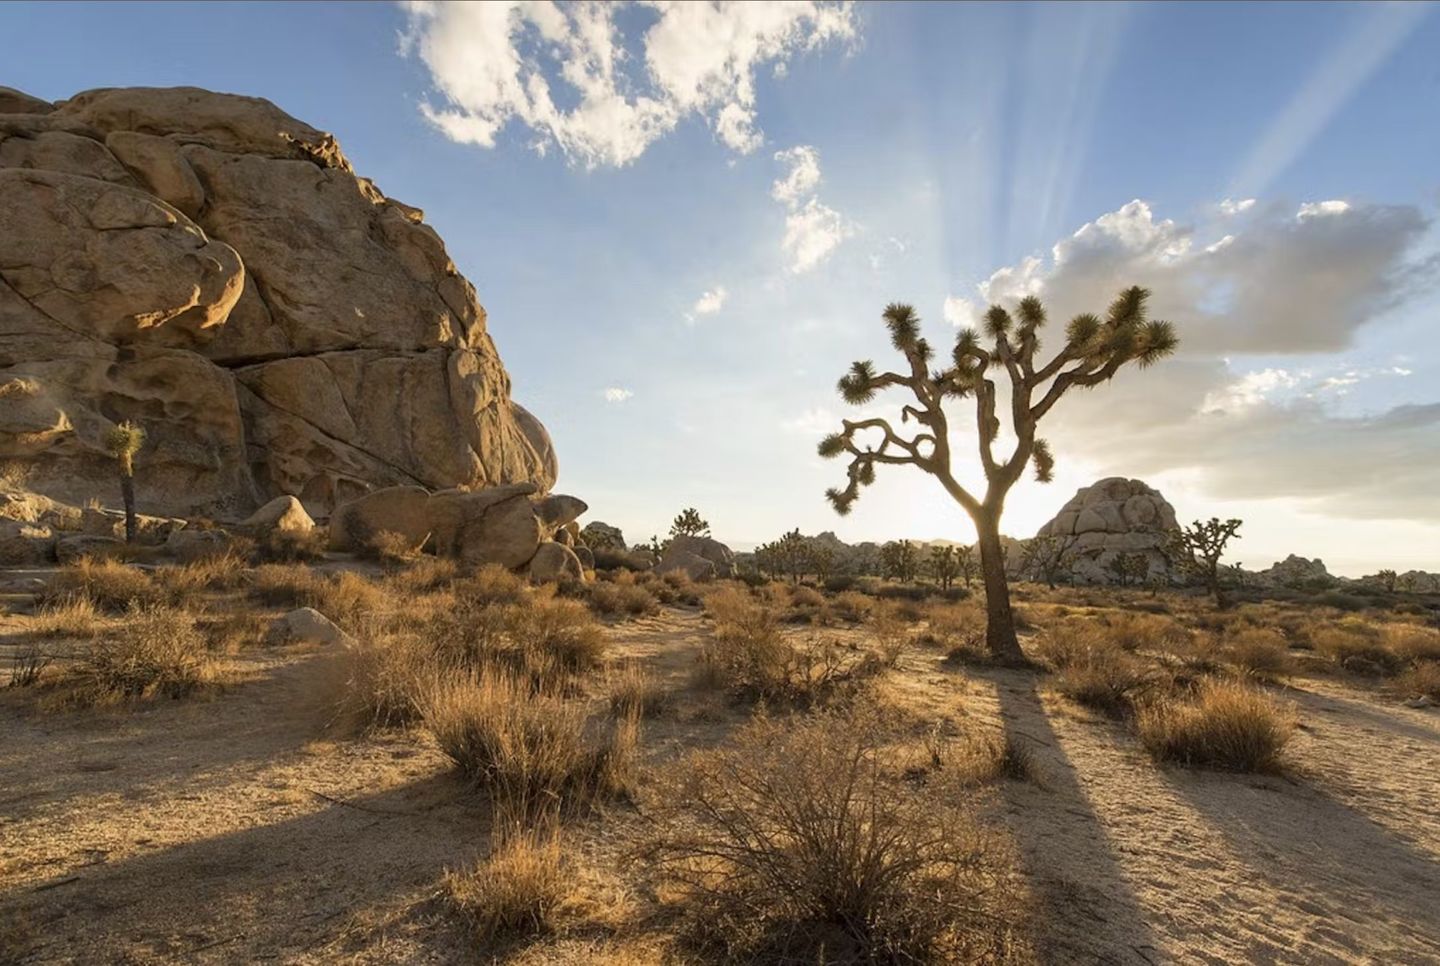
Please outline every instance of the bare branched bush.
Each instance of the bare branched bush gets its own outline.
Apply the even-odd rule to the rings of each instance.
[[[873,721],[863,717],[821,715],[790,728],[762,718],[743,730],[732,748],[695,754],[659,796],[668,823],[655,852],[678,885],[691,936],[709,956],[748,962],[1008,962],[1025,958],[1019,926],[1023,915],[1006,849],[950,796],[932,796],[887,774],[881,760],[882,742]]]
[[[1293,711],[1254,687],[1235,681],[1214,680],[1203,682],[1192,697],[1164,697],[1141,707],[1135,724],[1141,741],[1156,761],[1170,761],[1189,766],[1248,772],[1278,772],[1284,764],[1283,753],[1295,727]]]
[[[20,646],[12,656],[7,686],[14,688],[32,687],[38,684],[54,659],[38,643],[32,641]]]

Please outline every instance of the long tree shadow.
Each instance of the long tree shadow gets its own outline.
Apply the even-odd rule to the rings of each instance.
[[[1043,785],[1011,784],[1006,791],[1012,826],[1030,880],[1044,906],[1039,917],[1039,942],[1046,961],[1072,963],[1156,963],[1161,957],[1144,907],[1130,885],[1103,824],[1092,805],[1044,709],[1036,687],[1036,674],[1022,671],[971,672],[995,685],[1003,727],[1008,738],[1032,748]]]
[[[19,962],[174,961],[252,962],[261,959],[295,961],[337,944],[354,915],[406,896],[428,896],[442,871],[479,856],[488,842],[488,805],[446,772],[361,798],[329,801],[318,811],[85,869],[0,897],[0,919],[26,923],[35,938]]]
[[[1410,842],[1309,782],[1165,769],[1163,774],[1170,785],[1225,838],[1235,854],[1246,857],[1252,877],[1263,884],[1274,905],[1312,919],[1320,932],[1341,931],[1357,956],[1367,961],[1440,962],[1440,857]]]

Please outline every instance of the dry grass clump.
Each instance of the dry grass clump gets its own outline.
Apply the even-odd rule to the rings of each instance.
[[[404,566],[392,570],[386,575],[385,583],[396,592],[406,597],[432,593],[447,588],[460,577],[460,566],[454,558],[423,555]]]
[[[1023,913],[1014,885],[1013,858],[952,796],[931,794],[886,773],[881,737],[872,720],[858,715],[821,715],[790,728],[763,718],[744,728],[731,748],[694,754],[660,798],[668,823],[655,851],[678,888],[690,938],[706,957],[749,962],[861,962],[926,963],[1024,961],[1027,952],[1019,927]]]
[[[1213,680],[1202,682],[1193,696],[1163,698],[1141,708],[1135,724],[1142,744],[1157,761],[1173,761],[1184,765],[1247,772],[1278,773],[1284,764],[1283,753],[1295,727],[1293,711],[1253,687],[1236,681]]]
[[[309,603],[317,593],[316,589],[323,580],[322,576],[310,568],[298,563],[270,563],[256,566],[250,575],[249,593],[257,602],[266,606],[289,608],[303,606],[313,606]]]
[[[1389,647],[1380,629],[1372,625],[1358,621],[1348,620],[1310,631],[1310,638],[1316,650],[1342,668],[1355,673],[1374,675],[1392,675],[1402,670],[1405,661]]]
[[[1292,672],[1292,663],[1284,634],[1269,628],[1247,628],[1232,635],[1224,642],[1223,653],[1225,659],[1243,674],[1261,680],[1274,680]]]
[[[507,633],[513,646],[542,667],[552,662],[563,672],[575,673],[596,668],[602,663],[607,645],[604,632],[584,605],[576,601],[560,598],[536,597],[526,605],[513,605],[505,611]]]
[[[342,627],[351,630],[362,618],[383,611],[393,600],[385,587],[351,571],[345,571],[327,577],[302,564],[265,564],[254,568],[251,581],[251,594],[259,602],[267,606],[288,608],[313,607]]]
[[[527,586],[524,579],[498,564],[488,564],[476,570],[473,574],[454,583],[453,589],[457,598],[470,605],[481,607],[497,604],[510,604],[523,602],[527,597]]]
[[[1406,624],[1390,624],[1385,629],[1385,639],[1387,648],[1402,660],[1414,663],[1425,661],[1440,662],[1440,631],[1416,625]]]
[[[147,572],[113,559],[86,556],[58,570],[51,582],[47,595],[48,600],[78,597],[86,597],[100,610],[111,613],[122,613],[133,604],[144,606],[162,604],[167,594]]]
[[[633,582],[616,581],[610,582],[598,581],[585,585],[584,599],[586,604],[597,614],[608,616],[620,615],[633,617],[656,613],[660,606],[659,601],[650,590]],[[631,572],[620,572],[629,577]]]
[[[261,536],[254,546],[254,555],[261,563],[306,563],[324,559],[327,550],[328,534],[324,529],[316,527],[309,530],[284,530],[274,529]]]
[[[361,556],[374,560],[391,567],[399,567],[416,560],[421,556],[424,540],[418,544],[412,539],[398,532],[382,530],[372,535],[361,544]]]
[[[846,590],[836,595],[830,602],[831,612],[841,619],[853,623],[859,623],[863,621],[874,611],[876,603],[871,597],[858,591]]]
[[[971,600],[955,603],[938,603],[930,605],[925,612],[925,629],[918,639],[922,643],[945,650],[948,662],[957,663],[988,663],[989,654],[985,646],[986,617],[982,606]]]
[[[658,717],[668,713],[673,705],[673,695],[662,686],[639,661],[630,661],[625,663],[611,678],[609,692],[610,712],[617,717]]]
[[[939,772],[961,786],[974,786],[990,784],[1003,779],[1026,782],[1037,782],[1039,771],[1032,744],[1008,733],[1002,734],[966,732],[958,737],[946,734],[938,725],[926,734],[923,744],[927,760],[923,770]]]
[[[335,657],[334,712],[332,721],[348,729],[371,730],[406,726],[420,720],[422,697],[443,666],[432,643],[413,633],[397,633],[375,625],[368,625]]]
[[[830,639],[813,637],[798,641],[783,634],[774,611],[739,587],[731,585],[714,591],[705,598],[705,606],[714,623],[713,633],[700,654],[700,682],[726,689],[737,701],[763,701],[802,708],[852,694],[858,685],[894,664],[899,655],[899,645],[876,652],[842,645]]]
[[[259,614],[248,610],[243,610],[204,616],[197,619],[197,627],[206,640],[208,649],[213,653],[233,654],[245,648],[259,645],[266,640],[270,622]]]
[[[105,627],[105,619],[90,596],[72,593],[56,598],[41,607],[34,620],[32,632],[35,636],[51,639],[65,639],[86,640],[96,637]]]
[[[553,931],[558,914],[571,898],[575,881],[566,861],[557,832],[551,829],[513,833],[499,840],[488,857],[466,872],[449,872],[443,881],[447,897],[468,923],[477,941],[484,945],[514,940]]]
[[[470,781],[491,793],[499,811],[518,823],[525,824],[581,809],[628,793],[633,783],[637,757],[638,726],[632,717],[616,721],[600,738],[588,738],[586,714],[579,704],[548,693],[536,693],[516,676],[498,672],[485,672],[477,676],[452,676],[435,680],[421,698],[421,714],[440,747]]]
[[[1396,683],[1399,688],[1408,698],[1428,698],[1432,701],[1440,702],[1440,661],[1427,661],[1419,661],[1411,668],[1401,674]]]
[[[1072,700],[1115,717],[1125,717],[1133,711],[1135,702],[1149,682],[1149,676],[1136,658],[1121,648],[1106,627],[1085,619],[1067,619],[1050,627],[1040,639],[1039,655],[1056,673],[1055,683],[1058,690]]]
[[[212,681],[215,673],[203,638],[189,612],[174,608],[154,606],[133,608],[115,634],[93,641],[75,663],[65,669],[61,683],[65,688],[65,703],[83,707],[120,700],[160,697],[181,698]]]
[[[180,565],[161,567],[152,572],[153,578],[171,600],[179,604],[187,603],[196,595],[207,591],[226,590],[240,586],[248,563],[240,554],[227,551],[200,557]]]
[[[1129,610],[1106,610],[1101,613],[1100,622],[1104,632],[1115,646],[1124,651],[1133,652],[1143,649],[1160,650],[1171,650],[1180,649],[1190,642],[1191,633],[1172,617]]]

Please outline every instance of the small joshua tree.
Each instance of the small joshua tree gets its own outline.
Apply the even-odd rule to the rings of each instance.
[[[1234,518],[1224,521],[1212,517],[1208,522],[1194,521],[1191,525],[1168,532],[1164,549],[1171,563],[1184,573],[1203,582],[1218,607],[1224,608],[1229,605],[1224,590],[1219,562],[1230,539],[1239,539],[1238,531],[1243,521]]]
[[[930,558],[930,567],[932,575],[941,589],[947,590],[953,585],[954,581],[959,574],[959,564],[957,551],[954,546],[937,546],[931,547]]]
[[[1392,593],[1396,590],[1398,578],[1397,572],[1392,569],[1382,569],[1375,574],[1374,578],[1385,591]]]
[[[105,445],[108,452],[116,459],[120,475],[125,517],[126,543],[134,542],[137,527],[136,520],[134,482],[134,458],[144,444],[146,436],[144,428],[128,420],[111,426],[105,437]]]
[[[1137,585],[1143,582],[1148,574],[1149,566],[1148,558],[1144,554],[1134,553],[1118,553],[1110,560],[1108,568],[1115,577],[1118,585],[1123,586]]]
[[[1134,286],[1119,293],[1103,319],[1091,314],[1078,315],[1068,322],[1062,347],[1047,361],[1039,356],[1039,331],[1046,322],[1046,311],[1037,297],[1025,297],[1017,306],[1018,319],[1002,306],[991,306],[984,317],[984,336],[971,329],[962,329],[944,366],[932,369],[934,349],[919,333],[919,317],[911,306],[892,302],[882,313],[894,347],[905,359],[901,371],[878,371],[870,360],[857,361],[837,385],[842,398],[854,405],[869,404],[882,389],[905,388],[915,399],[900,406],[901,422],[916,421],[921,429],[911,438],[897,433],[890,420],[877,417],[842,421],[842,428],[819,444],[821,457],[849,456],[847,486],[826,491],[837,513],[847,513],[863,488],[874,482],[876,465],[912,465],[932,475],[971,518],[977,531],[987,604],[987,644],[995,659],[1012,662],[1024,660],[1015,632],[999,526],[1007,494],[1032,461],[1037,479],[1049,482],[1054,462],[1047,442],[1036,435],[1038,424],[1071,388],[1093,388],[1111,379],[1125,364],[1149,365],[1172,353],[1178,341],[1170,323],[1146,318],[1147,290]],[[949,417],[943,404],[957,399],[974,399],[979,461],[986,482],[983,494],[973,493],[957,480],[952,467]],[[1009,384],[1009,429],[1016,442],[1008,456],[994,453],[1000,429],[996,374],[1003,374]]]
[[[710,533],[710,525],[703,519],[695,508],[691,507],[684,510],[673,520],[669,535],[672,539],[677,536],[697,536],[708,537]]]
[[[1024,542],[1020,570],[1022,576],[1035,580],[1042,580],[1053,590],[1061,574],[1069,570],[1076,558],[1077,535],[1053,533],[1032,538]]]
[[[956,547],[956,558],[958,574],[963,581],[967,589],[971,587],[973,581],[978,574],[975,556],[975,547],[971,545],[961,545]]]

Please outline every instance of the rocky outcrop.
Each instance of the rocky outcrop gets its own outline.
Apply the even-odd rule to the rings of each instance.
[[[732,577],[736,571],[734,554],[726,545],[710,537],[680,535],[670,539],[666,547],[664,555],[654,569],[658,574],[681,570],[693,579],[706,579],[712,577]]]
[[[1330,574],[1321,559],[1317,558],[1311,560],[1291,553],[1283,560],[1262,571],[1256,572],[1251,579],[1262,586],[1276,586],[1296,588],[1313,588],[1333,585],[1340,582],[1337,578]]]
[[[600,521],[591,521],[581,530],[580,537],[584,544],[594,550],[611,550],[624,551],[627,546],[623,533],[620,528],[612,526]]]
[[[488,333],[483,309],[419,210],[390,199],[353,171],[334,138],[290,117],[268,101],[189,88],[94,89],[55,105],[0,87],[0,471],[26,489],[74,503],[118,489],[101,441],[111,424],[128,418],[144,426],[149,441],[136,460],[139,504],[154,513],[241,519],[271,498],[292,493],[314,514],[376,488],[406,485],[435,490],[529,483],[543,493],[557,476],[554,449],[542,424],[510,399],[509,380]]]
[[[330,550],[360,552],[370,549],[383,534],[396,534],[408,544],[476,566],[496,563],[512,570],[531,564],[539,551],[546,549],[540,571],[581,575],[579,560],[569,548],[552,540],[558,505],[566,508],[562,515],[586,504],[575,498],[561,495],[539,496],[533,483],[523,483],[469,491],[454,489],[431,493],[419,487],[392,487],[378,490],[340,505],[329,520],[328,542]],[[563,558],[547,547],[563,549],[570,555]]]
[[[1066,503],[1055,517],[1040,528],[1036,537],[1064,545],[1068,555],[1065,569],[1072,581],[1082,583],[1111,583],[1116,579],[1111,564],[1121,554],[1141,555],[1146,559],[1149,578],[1169,577],[1169,564],[1162,550],[1166,532],[1177,526],[1174,509],[1159,492],[1141,481],[1116,477],[1103,479],[1081,489]]]

